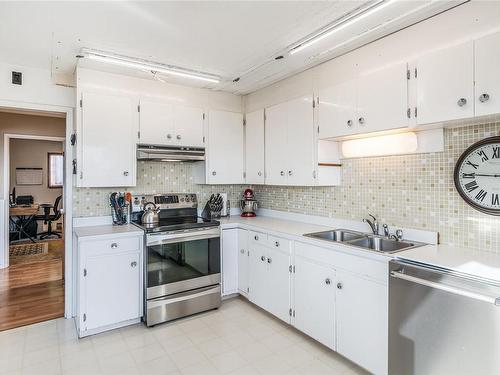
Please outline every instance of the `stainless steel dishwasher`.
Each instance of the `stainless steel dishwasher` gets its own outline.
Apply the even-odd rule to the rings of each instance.
[[[427,265],[399,260],[390,261],[389,306],[389,374],[400,375],[455,375],[459,374],[480,375],[500,374],[500,283],[474,277]]]

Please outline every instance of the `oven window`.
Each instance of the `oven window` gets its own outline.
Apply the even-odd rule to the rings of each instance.
[[[213,238],[184,242],[147,246],[148,255],[147,266],[148,287],[152,287],[196,278],[209,275],[220,273],[220,238]]]

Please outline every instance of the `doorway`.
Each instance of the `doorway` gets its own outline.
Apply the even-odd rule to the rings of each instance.
[[[8,247],[5,252],[8,267],[0,269],[0,331],[64,316],[65,310],[65,213],[64,209],[66,185],[65,173],[66,117],[60,115],[53,117],[46,113],[29,114],[23,113],[0,112],[0,129],[4,136],[4,158],[3,162],[4,194]]]

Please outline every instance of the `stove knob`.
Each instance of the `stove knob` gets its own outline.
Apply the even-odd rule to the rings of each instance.
[[[189,197],[186,197],[185,200],[187,202],[189,202],[190,201]]]

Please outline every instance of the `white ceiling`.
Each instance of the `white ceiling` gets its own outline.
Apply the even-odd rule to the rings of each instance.
[[[34,1],[0,2],[0,61],[8,63],[50,69],[55,73],[66,75],[73,73],[77,62],[76,56],[82,47],[93,48],[219,75],[224,79],[219,84],[208,87],[238,93],[247,93],[338,55],[452,6],[456,1],[415,0],[397,2],[375,16],[335,35],[300,53],[290,56],[286,52],[290,46],[310,34],[370,1],[203,1],[199,2],[181,1],[166,2],[158,1],[125,2],[121,1],[98,2],[92,1]],[[355,40],[330,52],[320,55],[324,51],[355,36]],[[274,60],[280,53],[286,57],[281,60]],[[241,76],[240,82],[234,83],[233,79]],[[380,24],[388,20],[393,20],[384,26]],[[371,33],[361,34],[368,29],[372,29]]]

